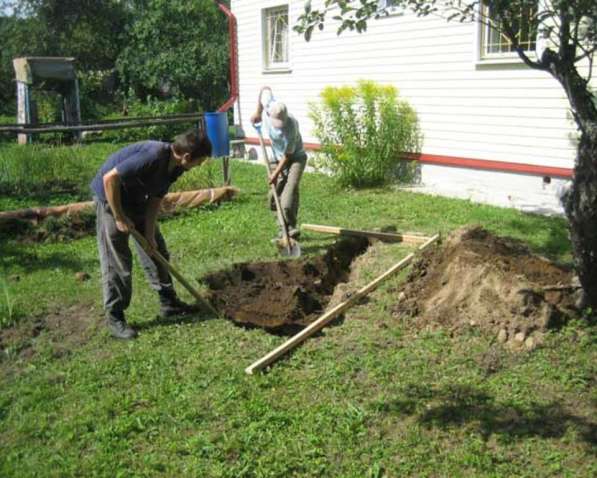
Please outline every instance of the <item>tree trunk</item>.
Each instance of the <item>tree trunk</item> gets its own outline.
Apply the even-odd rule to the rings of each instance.
[[[565,197],[564,205],[569,224],[576,269],[584,292],[585,305],[591,307],[593,311],[597,311],[597,123],[587,125],[581,135],[574,172],[574,177],[571,188]]]
[[[573,178],[571,187],[564,198],[564,207],[568,220],[576,270],[584,292],[583,305],[591,307],[594,313],[597,312],[597,111],[588,83],[578,72],[574,63],[574,54],[563,59],[550,50],[545,50],[541,63],[563,86],[569,100],[575,120],[580,130],[581,135],[576,158]]]

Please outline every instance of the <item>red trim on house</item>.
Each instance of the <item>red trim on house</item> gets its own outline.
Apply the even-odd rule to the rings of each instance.
[[[573,169],[569,168],[564,168],[498,161],[457,157],[427,154],[411,154],[408,159],[419,161],[424,164],[432,164],[444,166],[465,168],[479,170],[486,170],[542,176],[569,178],[573,177]],[[303,143],[306,149],[315,151],[320,150],[320,145],[315,143]],[[258,138],[245,138],[245,143],[257,145],[260,144]],[[270,144],[268,140],[265,140],[266,144]]]
[[[216,0],[217,6],[228,18],[229,41],[230,47],[230,82],[231,86],[230,97],[218,108],[217,112],[224,112],[232,107],[239,97],[238,64],[238,50],[237,27],[236,18],[229,8]]]

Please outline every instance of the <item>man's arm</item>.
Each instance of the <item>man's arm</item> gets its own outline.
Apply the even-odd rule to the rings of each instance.
[[[103,181],[106,198],[111,209],[116,222],[117,229],[125,233],[129,233],[134,227],[133,223],[125,214],[122,206],[121,197],[121,181],[116,168],[114,168],[103,175]]]
[[[145,229],[144,233],[145,237],[153,249],[157,249],[157,243],[155,239],[156,230],[157,218],[161,205],[163,198],[155,197],[150,197],[146,211],[145,222]]]
[[[279,175],[289,161],[289,156],[288,154],[284,154],[274,170],[270,175],[269,179],[269,183],[271,184],[275,184]]]

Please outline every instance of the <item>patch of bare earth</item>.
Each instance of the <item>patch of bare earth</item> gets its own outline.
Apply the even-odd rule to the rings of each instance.
[[[16,325],[0,330],[0,365],[10,365],[17,358],[25,361],[34,357],[42,349],[57,358],[65,355],[87,343],[96,330],[100,319],[92,306],[79,304],[54,312],[43,315],[21,319]]]
[[[410,316],[418,327],[444,327],[455,333],[464,328],[477,327],[486,333],[494,334],[499,342],[508,344],[514,349],[533,349],[541,340],[542,334],[548,329],[559,326],[576,313],[574,305],[578,289],[574,284],[574,275],[571,270],[532,253],[520,242],[512,239],[495,236],[480,227],[469,227],[455,231],[438,247],[428,250],[413,265],[395,310],[396,316]]]
[[[364,252],[370,243],[365,238],[347,238],[338,241],[323,255],[315,258],[269,262],[243,263],[235,265],[229,269],[208,275],[203,280],[208,285],[210,302],[226,317],[241,325],[261,327],[277,333],[294,333],[315,320],[326,308],[337,284],[348,281],[353,259]]]

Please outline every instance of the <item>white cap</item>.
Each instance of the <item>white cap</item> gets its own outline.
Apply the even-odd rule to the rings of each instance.
[[[281,129],[285,124],[288,118],[288,111],[286,106],[284,103],[277,101],[273,101],[269,103],[266,111],[269,117],[270,123],[274,128]]]

